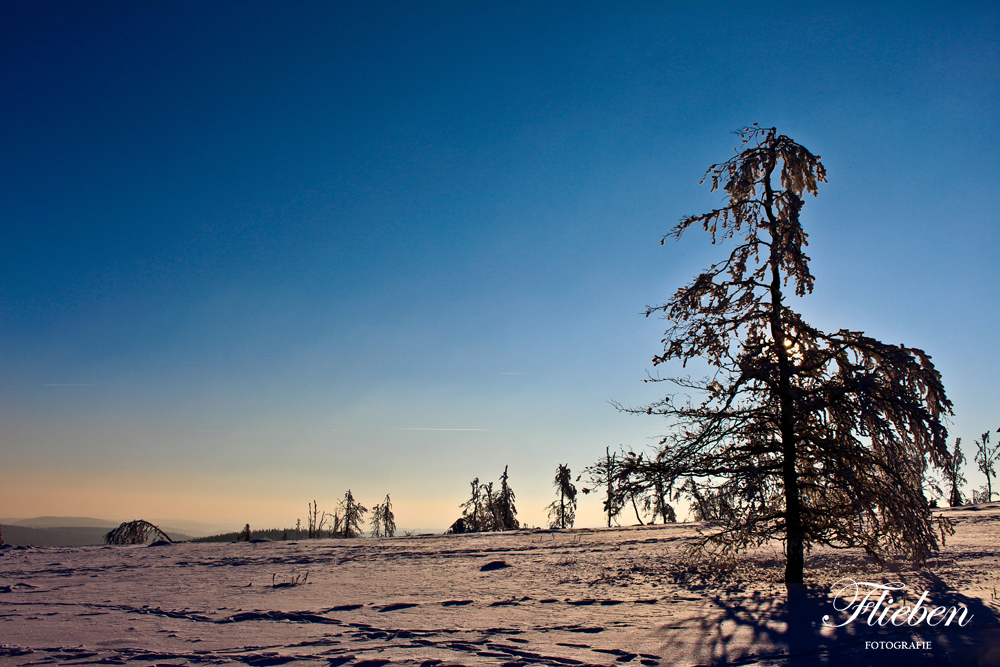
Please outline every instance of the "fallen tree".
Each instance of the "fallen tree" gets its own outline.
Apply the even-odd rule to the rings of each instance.
[[[128,522],[124,522],[118,527],[108,532],[104,537],[105,544],[112,545],[125,545],[144,544],[151,538],[173,542],[171,538],[156,526],[144,520],[135,520]]]

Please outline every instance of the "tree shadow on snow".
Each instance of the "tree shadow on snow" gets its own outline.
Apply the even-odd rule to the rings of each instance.
[[[703,612],[660,627],[662,665],[736,665],[755,664],[763,666],[804,667],[818,665],[853,667],[885,666],[890,667],[956,666],[1000,667],[1000,617],[979,599],[971,598],[951,589],[933,573],[926,606],[966,607],[971,618],[963,628],[957,622],[933,627],[923,624],[914,627],[868,624],[869,614],[864,614],[842,627],[824,627],[823,618],[829,615],[831,625],[843,623],[851,614],[835,610],[828,589],[806,585],[789,586],[789,590],[779,589],[772,595],[756,591],[748,593],[730,588],[705,591]],[[908,591],[907,605],[912,605],[921,592]],[[915,642],[930,642],[930,648],[912,648]]]

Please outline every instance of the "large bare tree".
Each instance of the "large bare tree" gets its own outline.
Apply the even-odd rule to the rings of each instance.
[[[807,237],[799,220],[805,193],[815,194],[827,175],[819,158],[775,129],[755,126],[741,129],[742,149],[734,157],[707,170],[713,191],[721,187],[727,195],[721,208],[683,219],[666,237],[678,238],[691,226],[702,226],[714,244],[732,242],[732,250],[662,305],[647,307],[646,317],[660,312],[670,325],[663,339],[664,351],[653,358],[654,365],[703,359],[713,370],[706,379],[651,377],[649,381],[672,381],[683,392],[629,412],[662,415],[672,422],[655,465],[675,496],[711,504],[718,527],[699,544],[709,556],[725,556],[776,537],[786,542],[785,582],[802,583],[805,550],[811,543],[843,547],[859,546],[878,558],[897,552],[922,561],[937,547],[949,526],[935,521],[921,489],[929,466],[943,467],[949,459],[943,418],[952,411],[939,374],[923,350],[880,342],[857,331],[825,333],[807,323],[787,302],[812,292],[814,280],[805,251]]]

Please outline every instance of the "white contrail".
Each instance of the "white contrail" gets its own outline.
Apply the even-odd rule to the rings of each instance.
[[[490,429],[472,428],[432,428],[410,427],[399,427],[392,430],[403,430],[426,431],[490,431]]]
[[[41,386],[48,387],[54,387],[87,386],[98,386],[92,383],[57,383],[53,384],[44,384]]]

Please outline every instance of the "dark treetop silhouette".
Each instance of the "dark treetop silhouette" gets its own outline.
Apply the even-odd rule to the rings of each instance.
[[[622,510],[626,499],[626,494],[620,490],[621,464],[618,458],[618,452],[612,453],[609,446],[604,457],[583,471],[588,475],[587,483],[592,486],[580,488],[582,493],[587,494],[603,486],[605,490],[605,497],[603,503],[603,509],[606,516],[606,525],[610,528],[613,522]]]
[[[341,513],[340,530],[340,536],[347,538],[353,538],[360,537],[363,532],[362,528],[364,517],[368,510],[354,499],[353,495],[350,488],[345,494],[343,499],[340,504]]]
[[[664,337],[664,353],[653,358],[654,364],[703,358],[715,371],[705,379],[651,377],[648,381],[670,381],[697,398],[671,396],[645,407],[625,411],[667,416],[673,423],[649,469],[666,478],[675,497],[717,499],[715,518],[720,527],[698,544],[706,555],[717,559],[778,536],[786,545],[785,583],[803,582],[804,551],[811,543],[842,547],[859,546],[879,559],[896,552],[923,561],[950,527],[933,518],[922,488],[929,465],[943,468],[949,459],[943,417],[952,411],[939,375],[927,354],[918,349],[886,344],[849,329],[827,334],[811,326],[786,304],[787,295],[803,296],[814,288],[799,217],[806,191],[816,196],[818,183],[826,181],[821,159],[774,129],[753,126],[739,131],[744,149],[733,158],[708,169],[713,191],[721,186],[729,198],[722,208],[682,219],[668,236],[677,238],[692,225],[701,225],[716,244],[731,238],[736,244],[725,260],[711,266],[664,305],[646,308],[646,316],[660,312],[671,324]]]
[[[515,530],[521,527],[516,517],[515,496],[508,482],[508,466],[506,466],[501,476],[499,490],[494,491],[492,482],[484,485],[480,483],[478,477],[471,482],[471,498],[461,505],[463,516],[453,523],[448,532],[453,534],[459,533]]]
[[[965,501],[961,492],[961,488],[967,481],[965,477],[961,472],[962,466],[965,462],[965,457],[961,449],[961,437],[955,439],[955,443],[951,452],[951,457],[945,470],[945,482],[948,486],[949,492],[949,503],[952,507],[964,505]]]
[[[371,521],[372,531],[371,530],[372,537],[392,537],[395,535],[396,527],[389,494],[388,493],[383,503],[375,505],[372,511],[372,517]]]
[[[568,465],[558,464],[557,473],[554,479],[554,485],[559,496],[547,508],[550,528],[557,528],[564,529],[573,527],[577,505],[577,489],[572,482],[571,473]]]

